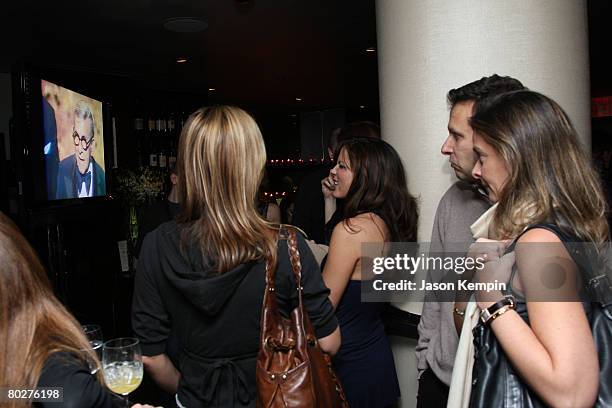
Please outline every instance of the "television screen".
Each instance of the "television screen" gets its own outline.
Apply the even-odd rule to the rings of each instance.
[[[45,167],[47,199],[52,200],[93,197],[106,195],[103,125],[103,103],[99,101],[62,87],[49,81],[41,80]]]

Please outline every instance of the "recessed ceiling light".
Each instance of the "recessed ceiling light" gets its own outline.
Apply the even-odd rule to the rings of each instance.
[[[359,108],[361,109],[365,109],[365,105],[360,105]]]
[[[164,20],[163,25],[166,30],[174,32],[183,33],[193,33],[200,32],[206,30],[208,26],[207,22],[201,19],[190,17],[177,17]]]
[[[376,52],[376,48],[374,47],[368,47],[367,49],[366,47],[366,52],[371,53]]]
[[[215,89],[217,88],[208,88],[208,91],[212,92],[217,90]]]
[[[189,60],[186,59],[188,58],[180,57],[176,59],[176,62],[179,63],[185,63]]]
[[[299,102],[300,101],[302,101],[302,98],[298,97],[296,97],[295,100]]]

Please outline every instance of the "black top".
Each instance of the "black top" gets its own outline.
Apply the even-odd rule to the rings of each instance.
[[[325,244],[325,238],[324,227],[325,223],[324,216],[324,199],[321,184],[321,180],[328,176],[331,167],[327,165],[319,168],[306,175],[303,179],[299,187],[295,201],[295,206],[293,215],[292,224],[303,230],[309,238],[320,244]]]
[[[180,241],[181,227],[174,221],[162,225],[146,237],[143,245],[136,275],[132,320],[134,331],[141,342],[143,355],[151,356],[164,353],[166,340],[171,330],[178,336],[181,346],[178,369],[182,373],[177,397],[184,406],[224,407],[229,406],[254,406],[256,393],[255,374],[256,358],[259,346],[261,310],[265,285],[265,262],[261,260],[243,264],[221,275],[212,271],[208,260],[202,257],[200,250],[196,245],[189,245],[181,252]],[[298,234],[298,248],[301,256],[304,302],[317,336],[321,338],[331,334],[337,326],[336,318],[316,262],[303,237]],[[285,241],[280,241],[278,248],[278,267],[276,275],[277,300],[282,313],[288,316],[291,309],[297,306],[297,291]]]
[[[176,218],[180,210],[180,204],[166,200],[164,201],[160,201],[153,204],[148,207],[142,212],[138,225],[139,228],[137,241],[135,245],[135,250],[137,255],[139,254],[145,237],[148,233],[154,230],[163,223],[170,221]]]
[[[44,365],[38,382],[37,387],[59,387],[63,388],[63,402],[37,402],[33,404],[34,407],[47,408],[61,407],[66,408],[111,408],[121,401],[116,398],[97,381],[96,376],[91,374],[89,367],[71,354],[66,352],[59,352],[51,355]]]

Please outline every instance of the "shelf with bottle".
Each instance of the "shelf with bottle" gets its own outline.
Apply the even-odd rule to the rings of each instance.
[[[145,115],[139,115],[134,118],[134,133],[137,146],[137,168],[146,167],[156,169],[161,169],[162,172],[167,172],[174,168],[177,158],[177,151],[178,139],[181,129],[181,127],[177,127],[177,114],[170,113],[168,114],[153,114],[147,115],[146,123],[147,125],[145,130]],[[180,120],[181,126],[184,122]]]

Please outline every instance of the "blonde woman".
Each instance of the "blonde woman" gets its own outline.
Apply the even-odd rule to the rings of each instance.
[[[488,233],[502,240],[518,240],[515,251],[515,267],[500,260],[501,271],[487,268],[480,274],[480,279],[509,281],[509,293],[514,299],[513,305],[498,291],[476,293],[478,305],[485,312],[481,317],[483,321],[475,330],[475,344],[486,342],[488,338],[498,344],[502,351],[497,363],[504,366],[504,375],[485,375],[487,369],[479,360],[491,357],[497,348],[476,348],[474,379],[470,407],[519,406],[592,407],[598,394],[599,378],[598,357],[591,331],[583,303],[584,285],[576,284],[577,278],[589,278],[589,271],[580,268],[564,245],[569,242],[581,242],[600,248],[609,236],[605,215],[606,206],[597,176],[566,114],[559,105],[547,97],[533,91],[516,91],[477,103],[471,122],[474,133],[474,150],[479,157],[472,174],[487,189],[490,200],[498,204]],[[547,282],[546,265],[561,265],[561,280]]]
[[[265,285],[265,259],[269,256],[277,267],[276,278],[277,297],[281,311],[287,315],[297,302],[297,291],[285,244],[277,244],[274,227],[257,213],[256,198],[266,159],[264,143],[257,125],[251,116],[239,108],[222,106],[199,109],[192,114],[183,129],[179,145],[178,175],[179,199],[182,209],[178,219],[162,225],[146,237],[141,251],[135,285],[132,326],[142,343],[143,361],[148,372],[167,391],[176,392],[177,405],[192,407],[255,407],[256,392],[255,371],[259,343],[261,310]],[[302,264],[302,282],[305,304],[322,350],[334,354],[340,346],[340,336],[337,322],[316,262],[301,235],[297,240]],[[166,340],[171,330],[181,345],[178,367],[174,367],[164,352]]]

